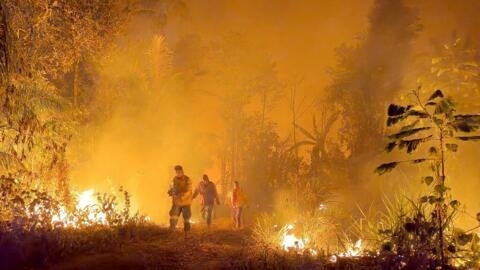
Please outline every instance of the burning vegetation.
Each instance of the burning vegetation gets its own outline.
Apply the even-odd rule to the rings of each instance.
[[[0,0],[0,269],[228,269],[480,269],[480,205],[478,201],[480,144],[480,45],[477,40],[480,21],[472,12],[480,9],[479,1],[465,0],[453,7],[449,0],[414,2],[401,0],[343,1],[302,1],[80,0]],[[448,24],[438,21],[439,16],[447,18]]]

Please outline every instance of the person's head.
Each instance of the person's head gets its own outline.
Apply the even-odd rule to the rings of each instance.
[[[202,176],[202,180],[205,182],[209,182],[210,181],[208,176],[209,175],[205,174]]]
[[[183,167],[180,165],[176,165],[174,168],[177,177],[182,177],[184,174]]]
[[[238,181],[234,181],[234,188],[239,188],[239,182]]]

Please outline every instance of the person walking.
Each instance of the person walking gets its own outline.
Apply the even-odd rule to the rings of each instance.
[[[242,228],[242,216],[244,208],[247,204],[247,199],[244,192],[243,193],[243,189],[241,189],[238,181],[234,181],[234,187],[231,194],[231,201],[232,211],[234,222],[234,229],[238,229]]]
[[[184,223],[184,230],[185,234],[190,231],[191,206],[192,198],[192,183],[189,177],[184,174],[183,166],[177,164],[174,168],[176,174],[172,181],[171,187],[168,193],[172,198],[172,206],[170,212],[170,230],[174,231],[176,228],[180,214],[182,214]]]
[[[201,207],[202,205],[201,211],[202,217],[206,222],[208,227],[210,227],[212,220],[212,214],[214,207],[215,201],[219,206],[220,202],[216,186],[209,178],[208,175],[204,174],[201,181],[198,186],[193,195],[193,200],[199,195],[201,195]]]

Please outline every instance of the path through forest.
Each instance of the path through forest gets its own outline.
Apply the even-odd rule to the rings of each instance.
[[[216,228],[209,230],[205,228],[194,228],[187,239],[181,231],[171,233],[167,229],[163,229],[148,240],[133,240],[125,244],[106,253],[98,254],[82,254],[60,263],[50,268],[57,270],[77,270],[84,269],[93,270],[116,269],[207,269],[228,269],[236,258],[242,253],[242,248],[246,247],[251,234],[249,230],[233,230]]]

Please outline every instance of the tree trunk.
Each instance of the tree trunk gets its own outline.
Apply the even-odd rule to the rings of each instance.
[[[437,211],[439,224],[439,244],[440,250],[441,264],[442,266],[446,264],[446,261],[444,249],[444,237],[443,232],[444,234],[443,217],[443,205],[444,193],[443,189],[445,184],[445,161],[444,144],[444,140],[443,129],[440,129],[440,141],[441,161],[440,184],[442,186],[442,190],[440,194],[441,201],[437,207],[438,207]]]
[[[291,103],[292,121],[293,141],[293,145],[297,145],[296,131],[297,127],[296,126],[296,121],[297,117],[296,112],[296,89],[297,88],[293,87],[291,95]],[[298,149],[296,146],[294,150],[295,152],[295,156],[298,161],[299,156],[298,153]],[[298,164],[296,167],[296,171],[298,174],[299,167],[298,169]]]
[[[9,49],[9,45],[7,17],[7,12],[6,7],[4,1],[0,1],[0,72],[4,81],[8,79],[9,69],[10,71],[9,62],[10,58]]]
[[[78,106],[79,92],[80,91],[79,86],[80,72],[79,67],[79,63],[77,60],[74,65],[74,73],[72,86],[73,90],[73,104],[74,108],[77,108]]]
[[[296,112],[296,87],[293,87],[291,95],[291,104],[292,118],[293,144],[294,146],[297,144],[296,129],[297,129],[296,125],[297,125],[296,121],[297,117]],[[298,181],[299,175],[299,166],[298,162],[299,158],[298,147],[294,148],[295,154],[295,176],[294,181],[295,203],[295,207],[298,207],[299,195],[299,185]]]

